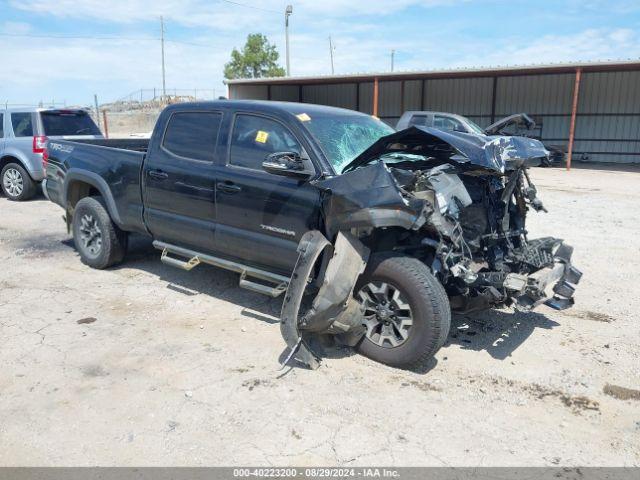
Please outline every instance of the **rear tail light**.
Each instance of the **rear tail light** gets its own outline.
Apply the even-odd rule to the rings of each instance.
[[[47,140],[47,136],[34,136],[33,139],[33,153],[37,153],[40,154],[44,153],[46,145]]]
[[[45,146],[44,150],[42,154],[42,163],[44,170],[46,170],[48,162],[49,155],[48,152],[48,148]]]

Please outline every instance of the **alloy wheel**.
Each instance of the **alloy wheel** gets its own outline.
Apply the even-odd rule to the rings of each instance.
[[[99,255],[102,248],[102,234],[97,221],[91,214],[86,214],[81,218],[80,231],[80,239],[86,252],[95,257],[95,256]]]
[[[23,193],[24,189],[24,180],[21,173],[17,169],[13,168],[8,168],[5,172],[3,179],[3,185],[6,192],[12,197],[18,197]]]
[[[413,324],[413,319],[411,309],[405,297],[398,288],[389,283],[373,281],[367,284],[359,291],[358,296],[364,307],[364,324],[366,328],[366,337],[376,345],[386,348],[394,348],[403,344],[408,340],[410,330]]]

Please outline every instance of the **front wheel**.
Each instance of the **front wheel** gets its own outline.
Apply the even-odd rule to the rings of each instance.
[[[364,273],[359,280],[355,290],[356,296],[364,305],[364,314],[363,323],[366,328],[366,334],[356,348],[358,352],[369,358],[392,366],[406,368],[420,365],[433,356],[445,342],[450,329],[451,315],[448,299],[444,289],[425,264],[412,257],[377,254],[372,256]]]
[[[83,263],[97,269],[105,269],[123,260],[126,251],[127,243],[127,235],[116,226],[111,219],[105,207],[98,197],[87,197],[80,200],[76,205],[73,216],[73,233],[74,243]]]

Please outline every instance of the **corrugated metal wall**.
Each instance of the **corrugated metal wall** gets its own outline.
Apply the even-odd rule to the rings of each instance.
[[[574,152],[587,152],[591,161],[640,162],[640,72],[612,72],[608,73],[583,73],[576,127]]]
[[[405,110],[430,110],[457,113],[468,117],[480,125],[485,126],[507,115],[522,112],[530,114],[538,124],[536,135],[547,144],[567,148],[569,135],[575,73],[495,76],[467,78],[449,78],[379,81],[378,116],[393,127]],[[619,72],[583,73],[581,84],[575,134],[574,159],[582,161],[640,163],[640,71],[621,71]],[[318,84],[304,85],[230,85],[231,98],[267,99],[322,104],[373,113],[374,82],[370,81],[356,83],[328,84],[319,79]]]

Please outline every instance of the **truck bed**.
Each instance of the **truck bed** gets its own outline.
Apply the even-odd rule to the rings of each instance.
[[[45,186],[49,199],[67,209],[67,199],[74,196],[68,190],[78,183],[90,183],[105,200],[115,223],[123,230],[145,232],[144,224],[142,216],[141,171],[149,143],[147,139],[93,139],[89,140],[50,140],[47,147],[48,153],[48,170],[55,173],[47,178]]]
[[[119,149],[146,153],[149,143],[149,139],[129,138],[122,139],[97,139],[75,140],[67,140],[72,142]]]

